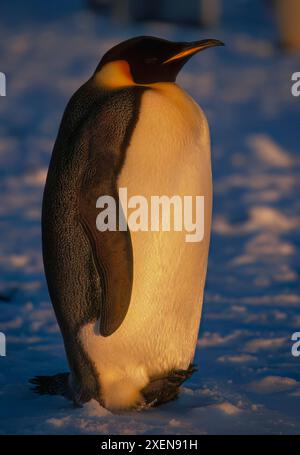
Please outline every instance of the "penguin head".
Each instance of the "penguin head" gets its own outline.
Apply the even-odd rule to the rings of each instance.
[[[196,53],[210,47],[225,45],[221,41],[214,39],[208,39],[191,42],[174,42],[150,36],[140,36],[125,41],[113,47],[104,55],[97,68],[95,74],[103,84],[113,86],[143,84],[150,84],[160,82],[174,82],[182,66]]]

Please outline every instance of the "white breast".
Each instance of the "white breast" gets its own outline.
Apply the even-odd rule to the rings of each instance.
[[[204,238],[201,242],[189,243],[185,241],[186,232],[131,232],[134,264],[134,275],[132,295],[128,313],[120,328],[112,335],[106,338],[94,334],[92,325],[82,328],[81,337],[85,348],[96,365],[100,375],[101,386],[108,406],[122,407],[138,399],[138,392],[147,384],[149,377],[166,373],[173,369],[187,369],[193,358],[201,314],[210,232],[212,192],[209,133],[205,116],[197,104],[176,84],[159,83],[143,94],[139,121],[134,132],[118,182],[119,187],[127,187],[128,196],[141,195],[149,199],[154,195],[205,196],[205,221]]]

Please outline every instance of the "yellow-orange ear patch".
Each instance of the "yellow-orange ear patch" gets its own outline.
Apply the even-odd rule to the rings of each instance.
[[[104,65],[99,72],[96,73],[94,77],[96,82],[101,85],[108,88],[117,88],[127,86],[136,85],[132,77],[129,65],[125,60],[115,60],[117,61],[110,62]]]

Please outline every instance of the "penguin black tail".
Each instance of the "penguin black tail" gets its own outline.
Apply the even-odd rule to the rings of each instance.
[[[35,393],[42,395],[61,395],[67,398],[70,398],[69,377],[70,373],[60,373],[55,375],[49,376],[36,376],[28,381],[32,385],[31,390]]]

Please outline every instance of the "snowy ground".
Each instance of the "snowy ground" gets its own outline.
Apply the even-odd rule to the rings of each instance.
[[[40,5],[33,14],[26,1],[13,9],[9,1],[3,2],[0,26],[0,70],[6,73],[8,81],[7,98],[0,98],[1,224],[0,294],[11,295],[11,302],[0,301],[0,330],[7,335],[7,357],[0,357],[0,433],[70,434],[139,434],[300,433],[300,358],[292,358],[290,336],[300,328],[299,264],[299,158],[297,149],[299,140],[299,100],[290,95],[290,75],[299,69],[299,57],[283,55],[269,39],[275,40],[272,24],[264,21],[263,12],[254,10],[260,2],[248,2],[248,20],[241,11],[240,20],[214,31],[205,32],[163,24],[121,26],[95,16],[80,8],[79,2],[53,2],[49,13]],[[48,297],[42,266],[40,236],[40,212],[42,191],[47,167],[62,111],[69,96],[93,71],[102,53],[113,44],[125,38],[139,34],[151,34],[174,39],[197,39],[210,36],[224,40],[228,47],[208,51],[194,58],[185,68],[178,81],[193,95],[206,111],[211,126],[215,195],[213,232],[204,311],[196,358],[200,369],[185,385],[179,399],[158,409],[114,415],[92,402],[77,410],[63,398],[34,396],[29,390],[26,380],[36,374],[50,374],[67,370],[62,342]]]

